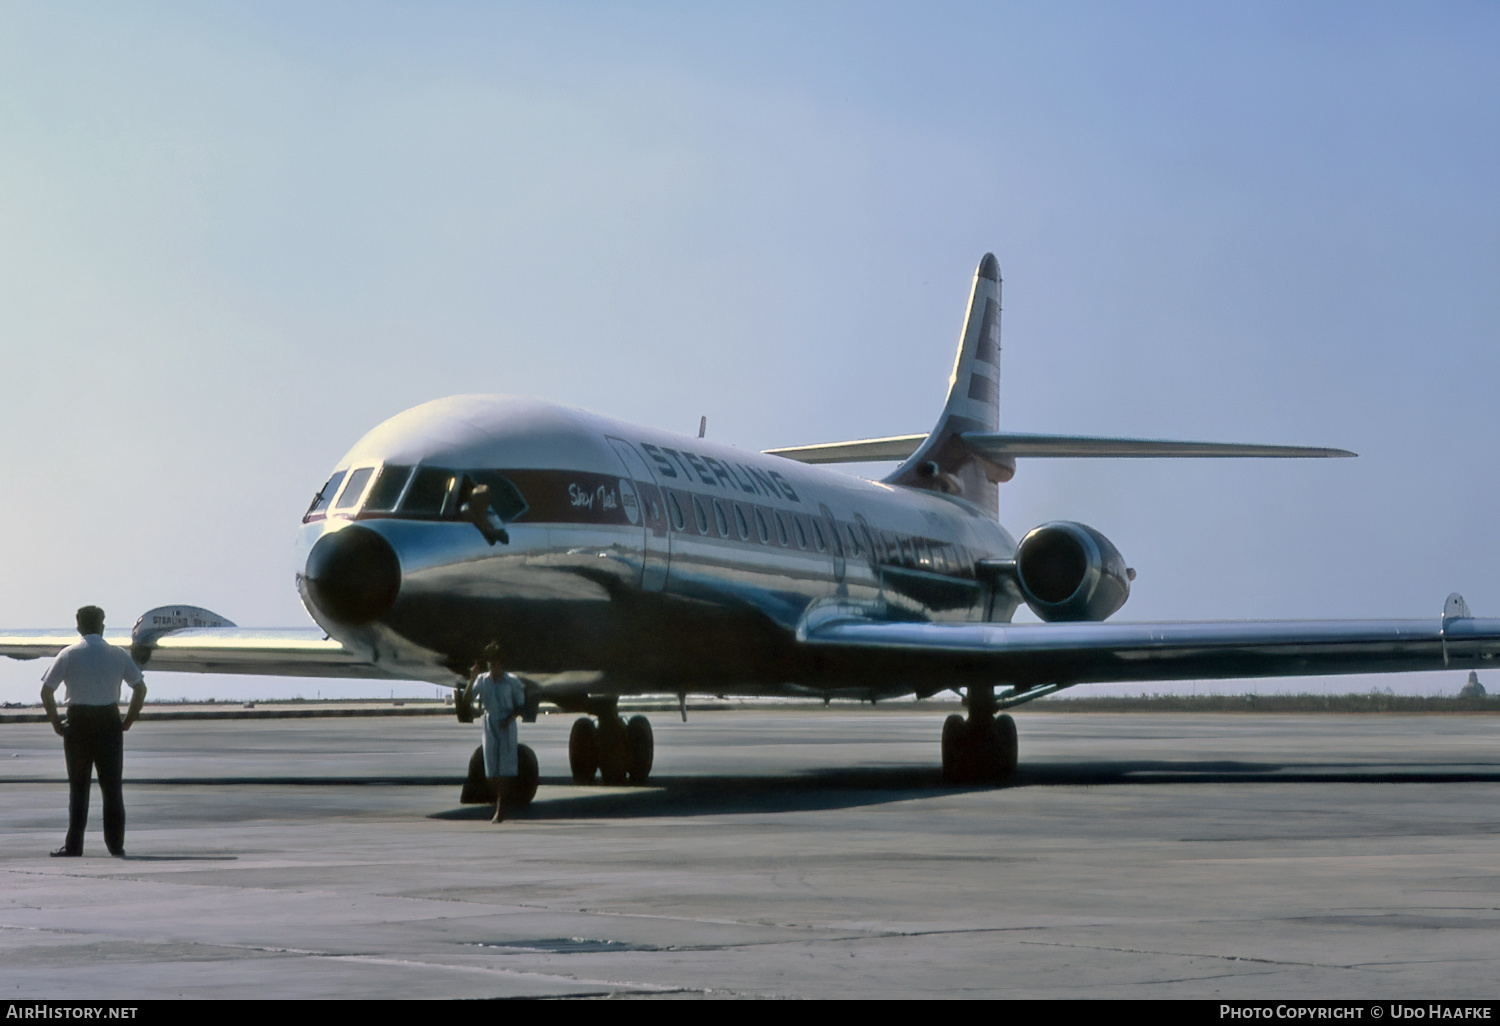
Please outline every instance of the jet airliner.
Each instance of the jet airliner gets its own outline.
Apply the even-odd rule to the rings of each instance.
[[[300,525],[298,591],[317,628],[253,631],[196,606],[164,606],[144,614],[131,632],[110,633],[146,670],[424,680],[458,688],[486,645],[498,641],[508,665],[527,680],[531,716],[540,702],[580,715],[570,736],[569,767],[576,781],[641,782],[650,774],[654,741],[645,717],[623,721],[617,710],[620,697],[648,693],[879,699],[956,690],[968,712],[947,718],[939,743],[943,773],[950,782],[1004,782],[1017,770],[1017,733],[1008,708],[1078,684],[1481,668],[1500,654],[1500,619],[1475,619],[1457,594],[1434,620],[1119,622],[1109,620],[1127,601],[1134,572],[1102,532],[1078,522],[1043,523],[1017,540],[998,523],[998,490],[1022,459],[1049,457],[1348,457],[1338,449],[1007,433],[998,428],[1001,273],[988,253],[978,266],[942,413],[930,432],[757,452],[620,422],[544,401],[499,395],[465,395],[436,400],[398,414],[361,437],[318,490]],[[0,653],[21,659],[52,655],[73,641],[71,631],[0,631]],[[876,460],[899,464],[882,480],[860,480],[819,465]],[[1024,603],[1043,623],[1011,623]]]

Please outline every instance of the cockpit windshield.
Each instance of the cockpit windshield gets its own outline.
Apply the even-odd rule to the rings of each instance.
[[[335,506],[335,510],[344,510],[351,509],[357,506],[363,494],[366,484],[374,471],[374,467],[362,467],[351,473],[342,493]]]
[[[388,464],[382,468],[364,504],[364,512],[390,512],[394,510],[413,468],[409,465],[400,465]]]
[[[492,519],[506,524],[524,515],[530,507],[516,486],[506,475],[494,470],[459,471],[451,468],[403,464],[388,464],[378,469],[370,467],[336,472],[318,494],[304,520],[320,519],[332,509],[343,515],[392,516],[417,519],[463,519],[467,514],[466,506],[476,488],[482,485],[488,489],[488,509]]]
[[[320,491],[316,494],[304,519],[325,514],[338,490],[347,472],[348,471],[341,470],[334,473]]]

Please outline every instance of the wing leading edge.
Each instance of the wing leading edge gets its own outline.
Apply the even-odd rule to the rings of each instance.
[[[852,618],[832,619],[801,631],[801,641],[858,670],[863,667],[885,679],[898,678],[920,692],[959,683],[1010,685],[1013,695],[1036,691],[1037,695],[1077,684],[1400,672],[1487,667],[1500,658],[1500,620],[1449,615],[1433,620],[1160,622],[1156,623],[969,624],[891,623]]]

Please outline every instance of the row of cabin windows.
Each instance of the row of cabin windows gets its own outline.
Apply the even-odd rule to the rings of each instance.
[[[860,558],[870,551],[877,562],[946,574],[966,574],[968,562],[960,547],[947,542],[872,530],[862,523],[842,523],[842,539],[828,536],[836,528],[823,522],[820,518],[734,502],[725,503],[719,499],[667,490],[667,503],[673,529],[687,533],[689,521],[684,505],[690,507],[692,523],[699,535],[731,538],[731,519],[734,533],[741,541],[750,541],[753,534],[761,544],[770,544],[773,536],[780,547],[814,548],[820,552],[827,551],[830,543],[846,550],[851,558]]]
[[[477,485],[488,485],[491,509],[504,523],[517,518],[529,507],[514,483],[497,471],[485,470],[458,471],[448,468],[388,464],[379,468],[378,477],[374,467],[360,467],[351,472],[337,471],[315,497],[304,521],[325,515],[329,512],[391,514],[423,518],[456,516]],[[365,491],[373,475],[374,483]]]
[[[698,534],[730,539],[732,530],[741,540],[749,541],[753,535],[763,544],[769,544],[773,536],[781,547],[795,546],[805,550],[811,544],[818,552],[826,551],[828,543],[824,526],[816,518],[734,502],[726,503],[719,499],[667,490],[667,499],[669,514],[673,528],[681,533],[688,530],[688,517],[683,505],[688,504]]]
[[[721,499],[667,490],[667,502],[672,525],[679,532],[689,530],[684,498],[691,508],[692,522],[700,535],[731,538],[731,529],[744,542],[756,537],[761,544],[770,544],[773,535],[780,546],[827,552],[831,542],[841,556],[844,548],[852,558],[862,558],[868,550],[879,563],[947,574],[965,574],[971,568],[964,552],[951,543],[872,530],[861,522],[841,524],[843,539],[829,533],[839,529],[815,517],[731,501],[727,510]],[[304,520],[326,515],[329,509],[350,514],[392,514],[421,518],[455,517],[478,484],[489,486],[492,510],[504,523],[516,519],[528,509],[527,502],[512,482],[498,471],[474,470],[462,472],[447,468],[388,464],[379,468],[365,467],[335,473],[316,497]]]

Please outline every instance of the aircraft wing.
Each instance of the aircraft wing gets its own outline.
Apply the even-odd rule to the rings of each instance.
[[[1344,674],[1485,668],[1500,660],[1500,619],[1472,618],[1456,595],[1448,604],[1463,614],[1425,620],[1233,621],[1132,623],[958,624],[881,622],[854,617],[832,618],[800,632],[803,643],[821,649],[857,673],[867,663],[871,679],[899,679],[929,693],[948,686],[941,681],[1010,685],[1001,700],[1036,696],[1077,684]]]
[[[353,654],[316,627],[266,630],[234,627],[188,627],[151,637],[135,637],[128,631],[106,631],[106,641],[130,650],[138,665],[148,673],[155,670],[307,677],[395,679],[391,674]],[[22,660],[51,657],[80,639],[76,631],[50,630],[0,631],[0,655]]]

